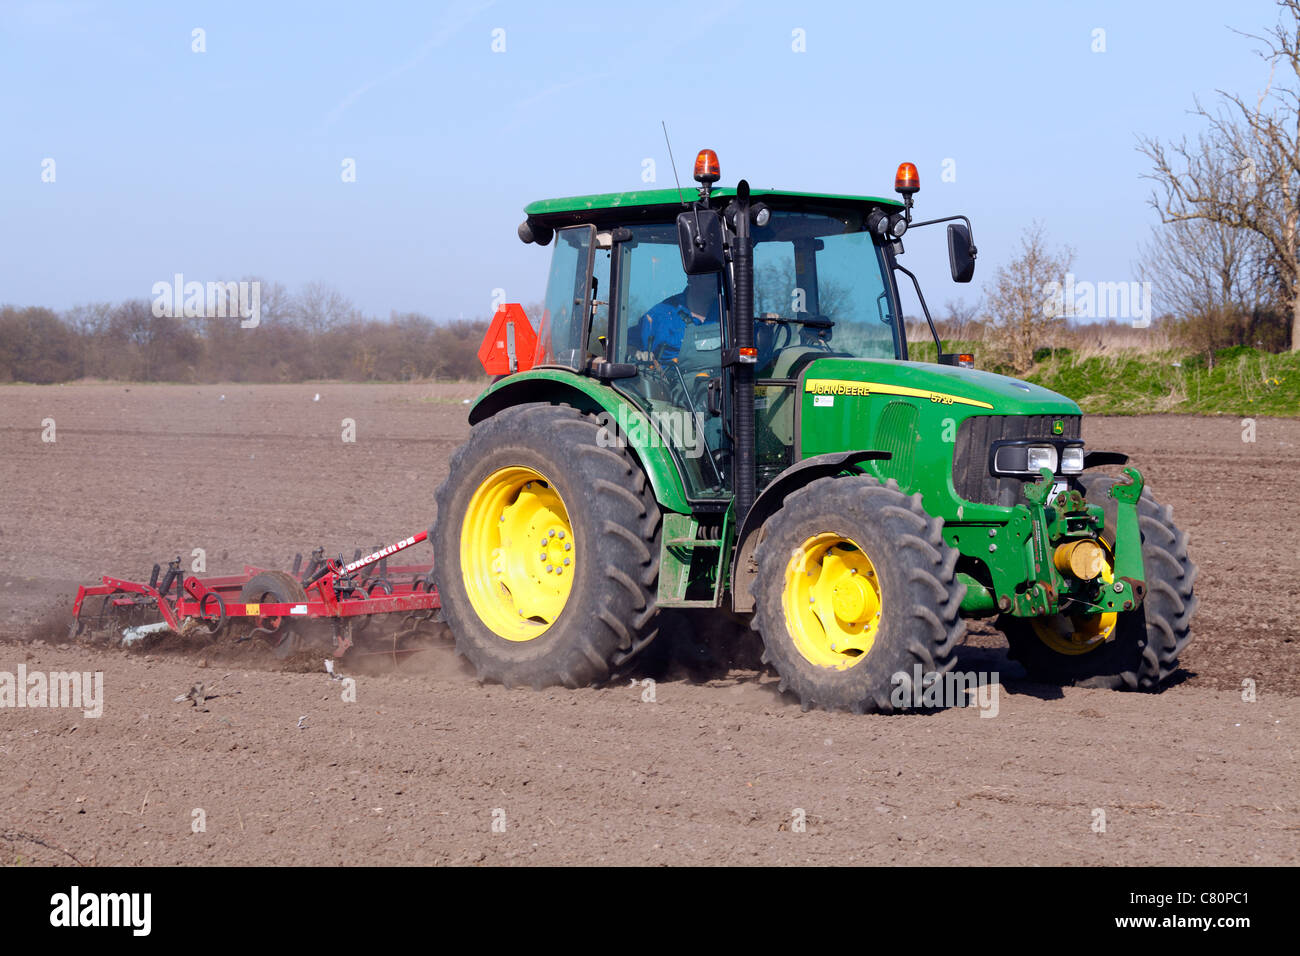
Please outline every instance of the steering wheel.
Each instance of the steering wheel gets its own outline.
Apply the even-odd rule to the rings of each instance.
[[[712,377],[706,370],[682,366],[677,361],[670,361],[653,367],[650,372],[663,386],[672,404],[688,411],[692,409],[707,417],[707,391],[708,383]]]
[[[770,364],[776,353],[790,346],[794,336],[793,326],[778,316],[771,314],[757,317],[755,323],[755,343],[759,352],[759,366]]]
[[[809,315],[804,319],[798,321],[802,327],[799,331],[799,338],[800,344],[806,347],[818,348],[828,351],[833,351],[830,341],[835,323],[833,319],[823,314]]]

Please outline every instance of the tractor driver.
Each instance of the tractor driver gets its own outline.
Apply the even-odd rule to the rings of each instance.
[[[636,355],[636,359],[646,361],[655,358],[664,363],[676,361],[681,351],[687,327],[711,325],[718,330],[717,339],[720,347],[720,318],[717,276],[709,275],[688,276],[686,287],[679,293],[670,296],[654,306],[642,316],[639,323],[640,350]]]

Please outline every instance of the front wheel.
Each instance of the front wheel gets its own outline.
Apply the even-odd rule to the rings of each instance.
[[[1080,614],[1027,619],[1005,615],[997,622],[1009,641],[1011,656],[1018,660],[1032,678],[1052,683],[1112,689],[1157,691],[1178,667],[1178,657],[1190,638],[1190,623],[1198,601],[1193,589],[1198,569],[1189,556],[1187,535],[1175,526],[1171,507],[1161,505],[1144,489],[1137,504],[1147,591],[1141,605],[1131,611],[1088,615]],[[1106,514],[1101,543],[1108,549],[1116,539],[1118,504],[1107,492],[1117,479],[1107,476],[1083,476],[1080,480],[1089,503],[1101,503]],[[1109,580],[1110,564],[1103,568],[1102,581]]]
[[[781,676],[781,689],[797,695],[804,709],[891,712],[932,705],[922,689],[943,681],[955,662],[954,651],[965,629],[958,612],[965,588],[956,579],[957,552],[942,541],[942,521],[924,512],[919,495],[904,496],[891,479],[886,485],[866,476],[818,479],[791,495],[764,527],[757,551],[759,571],[754,627],[761,633],[766,659]]]

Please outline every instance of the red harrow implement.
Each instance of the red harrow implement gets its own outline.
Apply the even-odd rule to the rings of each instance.
[[[323,642],[319,628],[313,637],[303,623],[325,619],[331,624],[333,656],[344,656],[375,615],[406,614],[403,623],[392,636],[391,653],[400,653],[399,640],[413,633],[423,622],[440,620],[440,602],[431,564],[390,566],[389,557],[427,540],[425,531],[362,556],[359,550],[352,561],[324,558],[324,548],[316,548],[303,571],[301,553],[295,557],[292,574],[246,566],[243,574],[202,579],[184,575],[179,557],[170,562],[160,584],[161,565],[155,564],[148,584],[104,576],[100,585],[80,587],[73,608],[72,638],[89,631],[119,637],[125,646],[161,632],[214,637],[226,627],[241,624],[249,627],[236,641],[262,635],[281,658]],[[85,605],[88,598],[103,598],[93,618]]]

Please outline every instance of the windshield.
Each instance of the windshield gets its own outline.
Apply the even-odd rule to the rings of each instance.
[[[893,359],[899,357],[896,320],[888,284],[884,252],[862,228],[862,217],[855,212],[841,216],[775,210],[766,226],[753,228],[754,288],[757,343],[760,349],[760,377],[790,377],[795,359],[829,353],[860,358]]]

